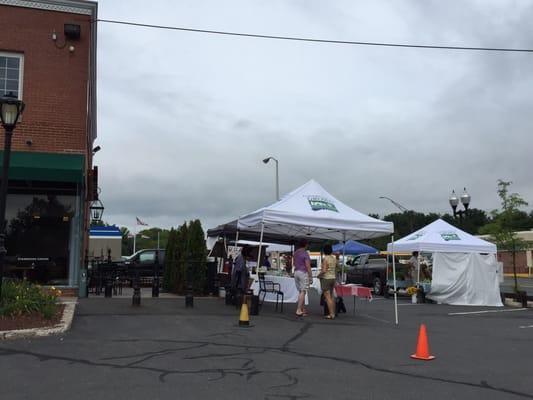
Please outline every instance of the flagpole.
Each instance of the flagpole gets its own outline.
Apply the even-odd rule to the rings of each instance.
[[[136,250],[136,236],[137,234],[135,230],[134,229],[134,234],[133,249],[133,254],[135,254]]]

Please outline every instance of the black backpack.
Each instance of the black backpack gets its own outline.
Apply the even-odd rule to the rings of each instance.
[[[346,313],[346,308],[344,304],[343,299],[342,297],[337,297],[336,302],[336,313],[338,314],[342,313]]]

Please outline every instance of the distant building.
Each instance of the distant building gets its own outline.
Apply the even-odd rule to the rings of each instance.
[[[118,226],[91,226],[90,231],[88,256],[90,260],[96,259],[107,260],[109,256],[113,262],[121,259],[122,243],[122,233]]]
[[[97,4],[91,1],[51,0],[0,0],[0,96],[11,93],[25,102],[26,108],[13,134],[6,216],[7,222],[7,257],[6,274],[18,274],[23,268],[26,278],[46,285],[59,285],[76,292],[88,242],[88,208],[92,198],[93,145],[96,135],[96,34]],[[3,147],[4,130],[0,128],[0,142]],[[3,158],[3,149],[0,153],[0,163]]]
[[[531,274],[533,271],[533,231],[517,231],[516,234],[519,239],[529,243],[528,249],[515,252],[515,258],[517,273],[524,274]],[[503,262],[505,274],[513,273],[513,256],[512,252],[498,249],[497,257],[499,261]],[[490,235],[482,235],[480,237],[486,240],[490,240]]]

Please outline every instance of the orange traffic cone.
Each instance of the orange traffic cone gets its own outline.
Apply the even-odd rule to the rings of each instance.
[[[420,326],[417,346],[415,354],[411,355],[411,358],[422,360],[432,360],[436,358],[434,356],[430,355],[429,350],[428,344],[425,324],[421,324]]]

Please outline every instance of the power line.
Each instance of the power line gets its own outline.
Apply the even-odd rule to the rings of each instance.
[[[334,40],[313,38],[266,35],[225,31],[220,31],[179,27],[137,23],[124,21],[101,19],[95,21],[105,23],[125,25],[149,28],[172,30],[199,33],[221,35],[253,38],[268,39],[330,44],[351,45],[391,47],[426,49],[455,50],[478,51],[503,52],[510,52],[533,53],[533,49],[523,48],[506,48],[484,47],[460,46],[421,45],[401,43],[373,42]]]

